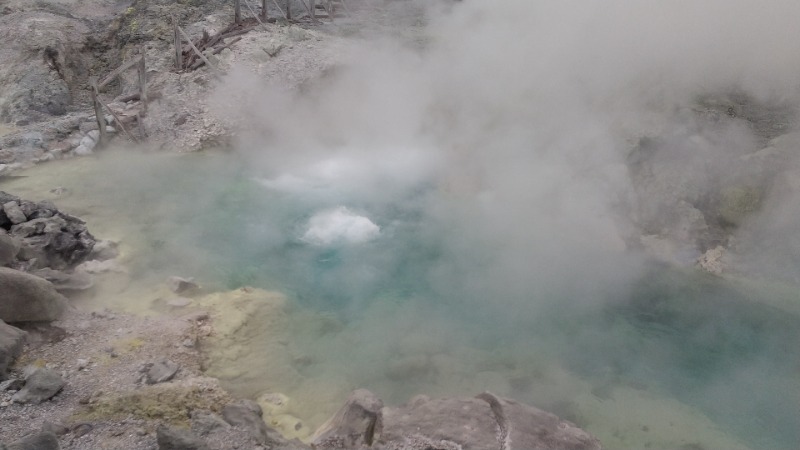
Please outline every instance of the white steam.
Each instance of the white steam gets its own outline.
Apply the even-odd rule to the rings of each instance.
[[[305,233],[303,235],[302,240],[311,244],[321,246],[328,246],[340,244],[360,244],[368,242],[378,237],[380,233],[380,227],[371,221],[368,217],[355,214],[347,208],[342,206],[331,210],[322,211],[315,214],[308,221]]]
[[[297,92],[275,89],[243,70],[233,71],[217,95],[220,110],[235,117],[246,131],[240,146],[266,173],[265,185],[275,190],[325,192],[330,206],[353,201],[388,207],[404,194],[422,186],[436,186],[435,193],[418,201],[429,226],[448,230],[443,266],[429,275],[443,290],[455,286],[503,305],[534,304],[536,299],[567,289],[578,297],[591,297],[597,286],[607,286],[639,272],[626,247],[631,233],[630,217],[618,210],[635,195],[626,159],[641,136],[678,135],[661,158],[674,160],[697,174],[692,190],[703,192],[713,184],[704,173],[705,162],[743,152],[741,143],[757,142],[747,129],[705,131],[691,111],[699,96],[740,90],[762,100],[796,101],[800,77],[799,28],[800,2],[775,0],[766,5],[747,0],[666,1],[648,0],[599,0],[580,2],[513,0],[496,1],[464,0],[444,9],[433,5],[421,35],[422,47],[391,35],[358,42],[342,63],[317,83]],[[442,3],[417,1],[416,6]]]

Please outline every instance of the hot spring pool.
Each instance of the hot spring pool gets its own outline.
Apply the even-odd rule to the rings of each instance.
[[[194,276],[213,291],[251,286],[284,293],[288,299],[286,359],[292,368],[275,367],[275,354],[260,351],[268,345],[256,322],[234,376],[220,377],[235,394],[254,396],[264,391],[283,392],[292,399],[292,412],[312,428],[331,415],[351,389],[364,386],[390,403],[400,403],[415,395],[473,395],[485,389],[551,410],[596,434],[607,449],[796,449],[800,434],[800,298],[795,289],[726,280],[637,261],[633,272],[623,263],[618,270],[635,273],[589,289],[543,289],[521,271],[518,284],[505,290],[501,283],[492,283],[493,268],[480,241],[474,243],[474,253],[453,250],[460,228],[430,212],[447,216],[447,196],[433,183],[422,183],[388,201],[316,185],[280,184],[276,174],[262,173],[226,154],[173,155],[108,152],[95,159],[79,159],[37,166],[15,177],[0,180],[0,189],[25,198],[54,201],[59,207],[85,219],[96,236],[121,240],[129,255],[132,285],[119,287],[119,293],[175,275]],[[152,299],[142,298],[142,305],[116,304],[123,309],[145,311]],[[49,191],[58,186],[67,189],[62,196]]]

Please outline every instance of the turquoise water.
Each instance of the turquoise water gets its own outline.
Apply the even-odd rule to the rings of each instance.
[[[491,304],[476,309],[469,306],[488,302],[466,296],[487,296],[487,291],[471,293],[460,288],[481,275],[469,267],[449,280],[452,284],[440,286],[428,274],[457,262],[447,260],[446,231],[423,214],[426,197],[436,194],[433,187],[420,188],[389,204],[352,203],[347,206],[372,218],[383,232],[377,240],[363,244],[316,247],[300,241],[304,224],[315,210],[336,205],[340,200],[266,191],[246,172],[236,169],[233,183],[224,177],[218,186],[204,185],[210,198],[203,215],[191,211],[181,222],[195,221],[198,246],[215,255],[215,265],[225,267],[215,275],[229,288],[249,285],[288,292],[293,300],[307,307],[336,313],[344,322],[353,321],[374,302],[414,302],[420,316],[439,315],[456,327],[470,327],[477,331],[469,334],[470,344],[490,350],[502,342],[532,340],[549,343],[545,347],[568,368],[596,385],[597,396],[614,385],[626,385],[647,391],[665,393],[695,407],[755,448],[791,449],[800,441],[800,411],[796,400],[800,374],[800,318],[762,304],[757,294],[743,292],[734,286],[711,276],[674,270],[654,264],[625,285],[604,292],[600,285],[591,304],[566,294],[560,299],[520,299],[543,304],[540,308],[494,311]]]
[[[589,288],[580,283],[554,283],[542,289],[540,278],[522,279],[513,286],[493,282],[492,251],[475,242],[473,255],[453,247],[458,224],[429,213],[443,197],[434,184],[413,187],[388,203],[358,196],[348,199],[317,192],[280,192],[265,188],[257,179],[266,176],[229,156],[209,155],[172,156],[106,154],[90,170],[59,176],[54,168],[35,168],[30,176],[43,177],[38,171],[52,170],[50,183],[71,189],[73,196],[55,201],[90,220],[110,216],[140,234],[149,257],[130,260],[133,275],[162,271],[196,277],[212,290],[251,286],[284,292],[296,306],[334,316],[343,328],[326,337],[327,342],[306,342],[298,335],[298,347],[314,357],[301,373],[309,379],[342,377],[346,386],[371,388],[389,402],[401,402],[420,392],[436,395],[472,395],[484,388],[550,409],[601,436],[608,448],[639,448],[650,445],[646,436],[662,426],[657,411],[667,398],[686,405],[688,421],[701,416],[725,438],[749,448],[796,449],[800,436],[800,317],[793,312],[771,306],[771,296],[798,296],[764,289],[623,257],[613,260],[623,277],[605,269]],[[370,219],[382,229],[377,239],[357,244],[312,245],[302,239],[309,219],[318,211],[341,206]],[[676,428],[673,441],[654,443],[652,448],[725,448],[725,441],[688,436]],[[22,195],[32,195],[46,186],[29,187],[24,178],[0,182],[0,188]],[[649,413],[619,410],[630,393],[646,400]],[[636,437],[622,425],[636,419]]]

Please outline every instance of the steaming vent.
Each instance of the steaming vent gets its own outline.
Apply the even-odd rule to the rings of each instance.
[[[346,244],[359,244],[368,242],[378,237],[380,233],[380,227],[373,222],[367,217],[353,213],[347,207],[341,206],[337,208],[321,211],[313,215],[309,220],[302,240],[312,245],[327,246]]]

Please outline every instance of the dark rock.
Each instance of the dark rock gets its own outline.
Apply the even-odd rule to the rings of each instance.
[[[10,323],[34,321],[51,321],[57,319],[63,312],[67,304],[67,300],[57,292],[51,283],[39,277],[12,269],[0,267],[0,291],[3,300],[0,304],[0,319]]]
[[[82,271],[76,271],[69,273],[46,268],[33,271],[32,274],[43,278],[52,283],[57,291],[62,292],[67,292],[87,290],[94,286],[94,279],[90,274]]]
[[[40,432],[25,437],[7,445],[7,450],[59,450],[60,448],[56,435],[50,432]]]
[[[7,324],[0,319],[0,380],[5,379],[7,369],[21,352],[25,342],[26,332]]]
[[[19,403],[40,403],[53,397],[64,387],[66,383],[59,374],[51,370],[42,368],[38,368],[25,378],[25,386],[11,398],[13,401]]]
[[[18,391],[24,387],[25,382],[21,379],[12,379],[14,378],[1,382],[0,383],[0,392],[5,391],[13,390]]]
[[[360,389],[352,393],[343,407],[338,410],[332,417],[317,430],[312,438],[312,442],[315,448],[357,448],[363,446],[371,446],[376,434],[380,434],[382,425],[382,418],[381,411],[384,403],[376,396],[368,390]]]
[[[219,416],[211,411],[205,410],[197,410],[192,412],[191,417],[191,425],[192,431],[202,436],[207,435],[219,429],[225,429],[230,428],[230,425]]]
[[[84,221],[60,212],[52,217],[42,217],[11,226],[10,234],[21,241],[21,248],[17,258],[26,261],[36,259],[35,269],[47,267],[60,270],[73,267],[86,259],[91,252],[95,243],[95,238],[88,232]]]
[[[208,450],[208,446],[200,439],[194,435],[191,431],[161,425],[157,429],[157,441],[159,450]]]
[[[252,400],[241,400],[228,405],[223,409],[222,414],[225,421],[231,425],[236,427],[240,427],[248,431],[260,444],[270,446],[284,446],[289,443],[282,435],[273,429],[267,426],[261,417],[262,413],[261,407]]]
[[[169,381],[175,376],[180,367],[177,363],[169,360],[162,360],[152,365],[146,373],[147,384],[154,384]]]
[[[48,432],[53,434],[57,436],[63,436],[69,432],[69,428],[62,423],[58,422],[52,422],[47,420],[43,422],[41,430],[43,432]]]
[[[168,278],[167,282],[170,289],[175,293],[180,293],[199,288],[198,285],[194,282],[192,278],[184,278],[173,276]]]
[[[20,244],[18,240],[0,231],[0,266],[4,266],[7,265],[15,260],[20,248]]]

